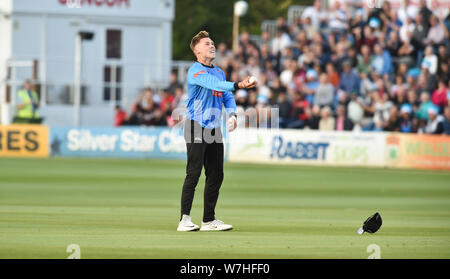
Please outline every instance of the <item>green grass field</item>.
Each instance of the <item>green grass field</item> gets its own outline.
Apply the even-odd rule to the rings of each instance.
[[[337,258],[367,258],[370,254],[365,250],[370,243],[380,246],[381,258],[450,258],[450,172],[351,168],[335,168],[268,165],[226,164],[224,179],[215,216],[234,226],[234,230],[227,232],[177,232],[180,194],[185,172],[185,163],[180,161],[112,159],[22,159],[0,158],[0,258],[67,258],[70,254],[65,251],[69,244],[79,244],[82,258]],[[375,234],[357,235],[356,231],[367,217],[378,211],[383,216],[383,227]],[[202,216],[204,176],[201,177],[191,214],[194,222],[200,224]]]

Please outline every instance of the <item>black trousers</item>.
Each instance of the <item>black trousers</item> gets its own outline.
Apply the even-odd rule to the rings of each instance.
[[[204,192],[204,199],[203,222],[208,222],[215,219],[215,209],[224,175],[223,174],[224,148],[220,128],[214,129],[207,129],[202,127],[198,122],[191,120],[186,120],[184,128],[184,135],[187,147],[187,158],[186,175],[182,189],[181,204],[181,217],[183,214],[190,215],[195,189],[198,183],[203,167],[205,168],[205,174],[206,178]]]

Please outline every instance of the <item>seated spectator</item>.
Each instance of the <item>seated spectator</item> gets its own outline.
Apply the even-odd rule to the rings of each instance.
[[[272,47],[272,55],[276,56],[280,54],[284,56],[286,47],[291,46],[291,40],[288,34],[287,34],[280,28],[278,28],[276,32],[276,36],[272,39],[271,43]]]
[[[404,104],[403,106],[402,104],[400,111],[401,115],[400,124],[400,132],[406,133],[410,133],[415,132],[413,128],[413,122],[411,117],[413,112],[412,107],[410,104]]]
[[[390,55],[389,55],[388,51],[384,50],[380,44],[375,44],[374,49],[374,53],[372,62],[371,66],[373,69],[375,71],[382,76],[386,74],[392,74],[393,70],[392,60]]]
[[[419,11],[419,10],[415,5],[411,5],[410,0],[404,0],[403,3],[403,5],[397,10],[397,14],[400,21],[404,24],[405,24],[408,18],[415,18],[415,17]]]
[[[399,40],[397,32],[393,31],[392,30],[389,34],[389,37],[387,43],[386,48],[389,52],[392,57],[394,57],[398,56],[398,52],[403,43]]]
[[[270,33],[266,30],[264,30],[263,32],[262,30],[261,37],[261,45],[266,45],[270,51],[271,49],[271,37]]]
[[[122,108],[118,105],[116,105],[115,108],[114,125],[115,127],[122,126],[127,119],[127,115],[125,111],[121,109]]]
[[[315,0],[313,6],[310,6],[305,9],[302,14],[302,18],[304,21],[307,17],[311,19],[311,23],[316,29],[320,28],[322,23],[326,20],[327,15],[324,9],[322,9],[322,5],[321,0]]]
[[[409,68],[408,64],[403,62],[399,62],[398,65],[396,73],[396,75],[400,75],[403,78],[409,74],[413,73],[409,70]],[[420,69],[417,73],[417,71],[415,72],[417,75],[420,74]]]
[[[332,62],[336,65],[337,69],[338,72],[342,72],[344,67],[344,62],[348,62],[351,68],[353,67],[352,62],[349,57],[347,48],[345,43],[341,41],[339,41],[336,45],[336,54],[331,57]]]
[[[399,32],[400,28],[402,25],[403,24],[401,20],[398,18],[397,11],[396,9],[392,9],[385,15],[390,15],[385,17],[390,21],[387,24],[388,31],[389,30],[396,32]],[[388,4],[390,2],[384,1],[383,0],[383,4],[386,3]]]
[[[318,26],[312,24],[311,18],[310,17],[306,17],[303,21],[303,27],[306,32],[306,35],[308,40],[312,40],[314,38],[314,34],[319,30]]]
[[[150,125],[155,125],[161,123],[160,118],[162,117],[162,113],[160,109],[158,104],[155,101],[155,99],[153,95],[153,91],[150,89],[146,89],[144,94],[144,100],[145,104],[144,105],[140,104],[138,104],[138,110],[142,111],[143,116],[142,116],[144,124],[149,126]]]
[[[450,82],[450,63],[447,63],[443,62],[445,63],[440,63],[439,66],[437,78],[440,79],[449,80]],[[450,62],[450,57],[449,60]]]
[[[313,48],[313,53],[315,57],[316,57],[321,70],[324,70],[326,65],[330,60],[330,57],[328,53],[324,53],[323,50],[323,46],[320,44],[315,44]]]
[[[260,58],[259,63],[260,61],[260,67],[261,67],[263,71],[272,70],[273,70],[273,66],[272,66],[274,61],[274,57],[270,52],[268,45],[264,44],[263,43],[260,47]],[[266,61],[270,61],[271,64],[270,65],[268,69]]]
[[[250,56],[246,65],[247,66],[244,66],[243,70],[249,74],[247,75],[254,76],[258,79],[256,80],[260,80],[260,76],[261,72],[258,59],[254,57]]]
[[[367,25],[364,27],[362,39],[363,38],[361,45],[366,45],[369,47],[370,51],[371,53],[372,51],[373,53],[375,44],[378,42],[378,38],[377,38],[369,25]],[[358,46],[358,41],[357,44]]]
[[[433,75],[437,73],[438,67],[438,59],[436,55],[434,54],[433,47],[431,46],[427,46],[425,49],[425,55],[422,61],[422,65],[428,68],[430,74]]]
[[[345,61],[343,64],[343,72],[341,75],[340,81],[339,88],[340,89],[349,94],[349,93],[354,92],[354,91],[359,93],[359,89],[360,83],[359,77],[355,74],[351,67],[350,61]]]
[[[265,65],[265,69],[263,73],[264,73],[267,78],[267,83],[269,87],[274,87],[274,84],[277,79],[279,82],[278,76],[273,66],[272,60],[266,60]]]
[[[415,117],[419,119],[419,120],[423,120],[427,121],[428,119],[428,110],[429,108],[434,106],[432,102],[430,101],[428,92],[422,92],[420,95],[420,101],[421,101],[420,105],[415,114]]]
[[[272,87],[271,85],[270,89],[272,93],[272,96],[273,100],[271,101],[276,101],[276,95],[277,97],[280,92],[286,92],[287,90],[287,88],[283,85],[278,77],[276,77],[273,82]]]
[[[362,103],[359,99],[357,94],[353,93],[352,95],[351,93],[351,99],[348,105],[347,104],[348,117],[354,124],[361,125],[362,120],[364,115],[364,111]]]
[[[293,75],[293,79],[291,85],[292,88],[296,90],[300,90],[305,82],[306,78],[306,71],[304,68],[300,67],[299,68],[297,64],[294,64],[294,68],[295,68]]]
[[[348,49],[347,47],[348,59],[350,61],[351,67],[356,69],[356,68],[358,65],[358,61],[357,52],[355,48],[353,47],[349,47]]]
[[[256,92],[254,91],[250,91],[246,92],[248,93],[248,106],[251,107],[256,107],[257,103],[257,97],[258,97]]]
[[[322,107],[325,106],[331,106],[333,105],[334,97],[334,90],[333,86],[329,83],[328,82],[328,75],[325,73],[320,74],[319,83],[315,95],[315,104],[316,104]]]
[[[413,58],[414,56],[415,51],[416,51],[413,45],[408,41],[407,41],[403,43],[398,50],[397,55],[397,62],[401,64],[404,64],[410,66],[414,65],[415,59]]]
[[[185,108],[186,106],[187,96],[188,98],[187,93],[184,92],[182,87],[180,86],[175,88],[175,94],[173,102],[173,107],[176,108]]]
[[[357,70],[359,74],[364,73],[368,75],[370,72],[371,67],[370,67],[373,61],[370,51],[370,49],[367,45],[363,45],[361,48],[361,53],[358,58]]]
[[[404,82],[403,77],[399,75],[398,74],[395,78],[395,84],[391,86],[389,86],[390,90],[390,96],[393,97],[398,95],[399,93],[400,92],[408,90],[407,84],[405,83]]]
[[[319,123],[321,118],[320,115],[320,107],[316,105],[315,104],[312,108],[308,107],[305,109],[305,113],[307,117],[304,127],[308,129],[314,130],[318,130],[319,128]]]
[[[319,130],[324,131],[330,131],[334,130],[335,126],[335,120],[333,116],[331,115],[331,111],[330,107],[323,107],[321,111],[321,117],[319,123]]]
[[[347,25],[347,23],[346,25],[347,19],[346,12],[341,8],[341,4],[339,1],[335,1],[332,7],[331,11],[328,12],[328,26],[332,31],[337,32],[342,32],[346,29]]]
[[[411,89],[416,89],[417,87],[416,82],[416,78],[415,78],[413,73],[411,72],[413,71],[408,71],[407,77],[406,80],[406,88]]]
[[[415,25],[412,19],[413,18],[407,17],[406,20],[400,28],[399,33],[400,41],[401,39],[402,43],[410,42],[415,28]]]
[[[215,64],[220,65],[222,64],[223,59],[229,55],[230,54],[230,50],[228,50],[227,46],[224,42],[220,42],[217,47],[215,58],[214,60]],[[169,91],[170,93],[170,90]]]
[[[378,131],[382,131],[386,125],[387,121],[388,120],[390,116],[391,108],[393,106],[392,102],[388,100],[388,95],[386,94],[379,96],[377,93],[376,95],[374,107],[375,111],[374,110],[373,123],[374,125],[373,130]]]
[[[305,125],[305,121],[307,121],[308,115],[306,114],[306,110],[310,105],[310,104],[305,98],[304,94],[300,92],[295,92],[293,101],[292,106],[292,111],[291,113],[292,117],[292,121],[290,121],[287,127],[290,128],[304,128]]]
[[[151,89],[145,89],[144,93],[139,93],[135,102],[131,107],[131,113],[128,118],[128,120],[123,124],[128,125],[145,125],[145,121],[144,116],[145,116],[145,112],[143,108],[143,104],[144,98],[147,100],[152,98],[152,93]]]
[[[174,96],[176,87],[179,87],[183,85],[178,81],[178,78],[176,72],[172,71],[170,74],[170,83],[168,88],[167,89],[168,93]],[[215,62],[220,65],[220,61],[219,63],[217,59],[217,54],[216,52],[216,57]]]
[[[429,28],[429,22],[426,20],[429,19],[432,14],[432,12],[427,6],[427,0],[420,0],[419,6],[420,8],[419,13],[424,21],[424,27],[427,32]]]
[[[143,114],[140,110],[137,104],[133,104],[131,107],[131,113],[128,117],[127,120],[122,123],[124,125],[128,125],[132,126],[143,125],[144,123],[143,118]]]
[[[287,98],[286,93],[287,92],[280,92],[278,95],[277,101],[277,105],[276,105],[279,110],[279,123],[281,128],[286,128],[287,126],[291,121],[291,105]]]
[[[167,126],[167,121],[165,116],[163,112],[160,108],[156,107],[155,108],[152,114],[151,113],[151,117],[148,118],[146,122],[146,125],[151,126]]]
[[[338,105],[337,110],[337,112],[335,124],[335,130],[340,131],[351,131],[353,128],[353,124],[351,120],[346,116],[346,110],[344,105]]]
[[[350,29],[353,30],[357,28],[358,28],[362,29],[366,23],[364,19],[364,15],[365,11],[362,9],[357,9],[353,18],[351,18],[350,23],[351,24]]]
[[[424,46],[423,42],[423,38],[427,37],[428,27],[427,18],[429,17],[424,18],[421,13],[420,13],[416,15],[415,22],[415,27],[412,33],[411,39],[411,43],[416,49],[423,50]]]
[[[267,77],[263,74],[261,74],[258,79],[258,83],[257,87],[258,93],[259,95],[263,95],[270,99],[271,97],[275,100],[269,100],[270,105],[273,105],[277,102],[275,101],[277,97],[278,96],[272,96],[273,93],[267,84]]]
[[[235,98],[236,106],[240,106],[241,107],[245,110],[247,109],[248,105],[248,101],[247,97],[248,95],[246,90],[244,89],[238,89],[235,94]]]
[[[307,45],[306,45],[302,48],[302,52],[300,56],[298,57],[297,64],[301,67],[306,69],[313,68],[315,60],[316,60],[313,52],[309,46]]]
[[[446,44],[440,44],[438,48],[437,59],[438,57],[438,64],[447,64],[448,66],[448,62],[450,61],[450,46],[448,50]],[[439,65],[438,67],[438,72],[439,70]]]
[[[306,72],[306,82],[303,87],[301,91],[305,94],[305,98],[309,103],[313,104],[315,99],[315,94],[319,85],[319,83],[317,80],[317,73],[315,70],[311,69]]]
[[[429,28],[428,34],[425,40],[424,39],[424,43],[428,45],[428,44],[435,45],[439,44],[444,40],[445,36],[444,25],[443,20],[438,20],[436,16],[432,14],[429,20],[430,24],[430,30]]]
[[[290,61],[289,59],[284,61],[284,70],[281,72],[280,77],[280,81],[283,86],[287,87],[292,80],[293,78],[295,64],[294,66],[291,59]]]
[[[407,94],[407,103],[411,106],[412,110],[411,114],[412,113],[415,113],[418,109],[420,105],[420,100],[418,100],[416,91],[414,89],[410,89]]]
[[[417,91],[420,92],[429,92],[429,93],[433,92],[436,87],[437,83],[434,76],[431,76],[426,70],[421,72],[418,78],[417,85]]]
[[[444,118],[443,116],[438,114],[438,108],[433,106],[429,108],[428,109],[428,119],[427,124],[424,130],[425,134],[442,134],[444,131]]]
[[[334,63],[328,62],[326,65],[326,72],[328,76],[328,82],[333,85],[335,89],[338,88],[340,81],[340,77],[335,68],[333,64]]]
[[[448,88],[446,87],[446,83],[444,79],[439,79],[438,83],[438,87],[433,93],[431,97],[431,100],[433,104],[439,107],[441,112],[443,111],[443,110],[447,105],[447,92]]]
[[[359,89],[360,94],[363,98],[369,95],[369,93],[377,89],[377,87],[376,83],[371,80],[366,73],[361,73],[360,76],[361,77],[360,84],[360,91]]]
[[[385,124],[384,131],[396,132],[400,131],[401,120],[398,116],[398,110],[396,106],[392,106],[389,110],[389,117]]]
[[[170,94],[168,90],[166,89],[164,90],[162,90],[161,95],[160,108],[163,114],[169,117],[173,109],[174,95]]]

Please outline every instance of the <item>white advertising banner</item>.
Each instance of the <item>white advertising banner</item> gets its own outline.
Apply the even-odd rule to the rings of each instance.
[[[248,129],[240,129],[230,134],[228,158],[230,162],[278,163],[297,164],[325,165],[342,166],[376,166],[381,167],[386,166],[385,149],[385,141],[386,135],[382,133],[335,132],[315,131],[308,130]]]

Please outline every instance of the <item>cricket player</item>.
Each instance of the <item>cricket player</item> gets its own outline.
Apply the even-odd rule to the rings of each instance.
[[[189,69],[187,79],[188,94],[186,119],[184,127],[184,135],[187,147],[187,160],[186,175],[182,189],[181,204],[181,217],[177,231],[197,231],[200,227],[191,221],[190,213],[196,186],[204,166],[206,179],[204,193],[204,207],[201,231],[222,231],[231,230],[233,227],[215,218],[215,208],[223,178],[224,149],[220,127],[221,123],[222,109],[224,105],[228,118],[228,131],[232,131],[237,127],[236,105],[232,91],[256,87],[256,81],[250,83],[250,76],[240,82],[230,82],[225,80],[224,72],[212,63],[215,57],[215,46],[207,31],[201,31],[191,39],[190,47],[198,60]]]

